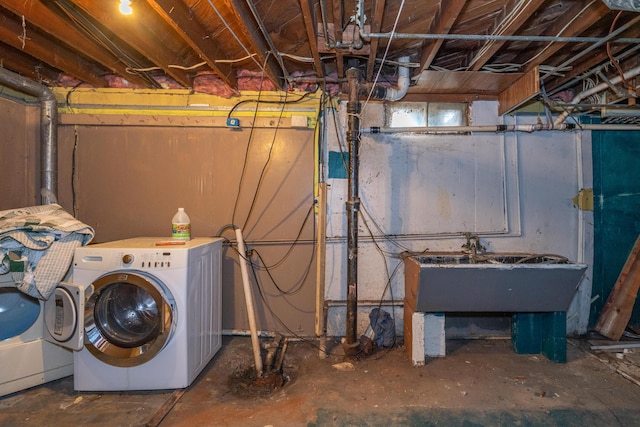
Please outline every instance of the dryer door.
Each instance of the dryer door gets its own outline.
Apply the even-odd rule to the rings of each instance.
[[[175,318],[173,299],[166,289],[153,277],[129,271],[109,273],[93,282],[94,292],[87,301],[84,312],[86,337],[85,346],[96,358],[110,365],[124,367],[136,366],[145,363],[159,353],[171,337],[174,328]]]
[[[82,349],[84,336],[83,320],[86,295],[90,294],[90,289],[85,286],[66,282],[61,282],[56,288],[54,294],[44,303],[44,322],[43,335],[45,340],[69,349],[77,351]]]

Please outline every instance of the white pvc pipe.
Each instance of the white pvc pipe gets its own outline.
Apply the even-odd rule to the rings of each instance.
[[[410,71],[408,67],[404,66],[399,66],[398,73],[398,84],[396,89],[391,87],[386,89],[385,100],[390,101],[397,101],[403,98],[406,94],[410,85]],[[401,57],[397,62],[404,63],[409,63],[410,57]]]
[[[382,134],[409,133],[432,134],[446,134],[457,133],[480,132],[496,133],[511,132],[525,132],[529,133],[539,131],[562,131],[585,130],[640,130],[640,125],[624,124],[585,124],[581,125],[567,124],[553,125],[522,124],[518,125],[489,125],[467,126],[418,127],[375,127],[361,128],[360,132],[364,134]]]
[[[609,83],[614,84],[618,84],[623,81],[623,77],[619,75],[614,77],[608,82],[604,82],[578,94],[568,103],[569,105],[565,111],[554,121],[554,127],[562,124],[569,114],[573,111],[574,107],[570,106],[580,103],[583,99],[609,88]],[[625,80],[632,78],[640,74],[640,65],[629,70],[623,74]]]
[[[256,324],[253,297],[248,272],[248,268],[246,256],[246,251],[241,229],[237,228],[235,231],[239,254],[239,261],[241,269],[246,306],[247,310],[255,364],[258,377],[261,377],[263,373],[263,367]]]

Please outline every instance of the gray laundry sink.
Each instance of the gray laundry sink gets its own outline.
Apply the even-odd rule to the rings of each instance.
[[[570,262],[562,256],[542,254],[504,253],[487,253],[475,254],[460,252],[430,252],[404,258],[405,276],[405,300],[415,312],[554,312],[567,310],[588,265]]]

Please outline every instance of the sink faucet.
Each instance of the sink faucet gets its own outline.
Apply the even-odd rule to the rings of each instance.
[[[480,243],[479,236],[470,234],[472,233],[468,232],[463,234],[466,239],[466,243],[462,245],[462,248],[469,252],[473,256],[474,256],[485,251],[487,249]]]

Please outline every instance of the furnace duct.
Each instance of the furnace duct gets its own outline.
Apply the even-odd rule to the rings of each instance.
[[[0,67],[0,83],[21,92],[38,98],[41,106],[40,111],[40,184],[41,204],[48,204],[57,203],[57,181],[58,175],[57,152],[57,103],[53,92],[47,87],[41,84],[5,69]]]

